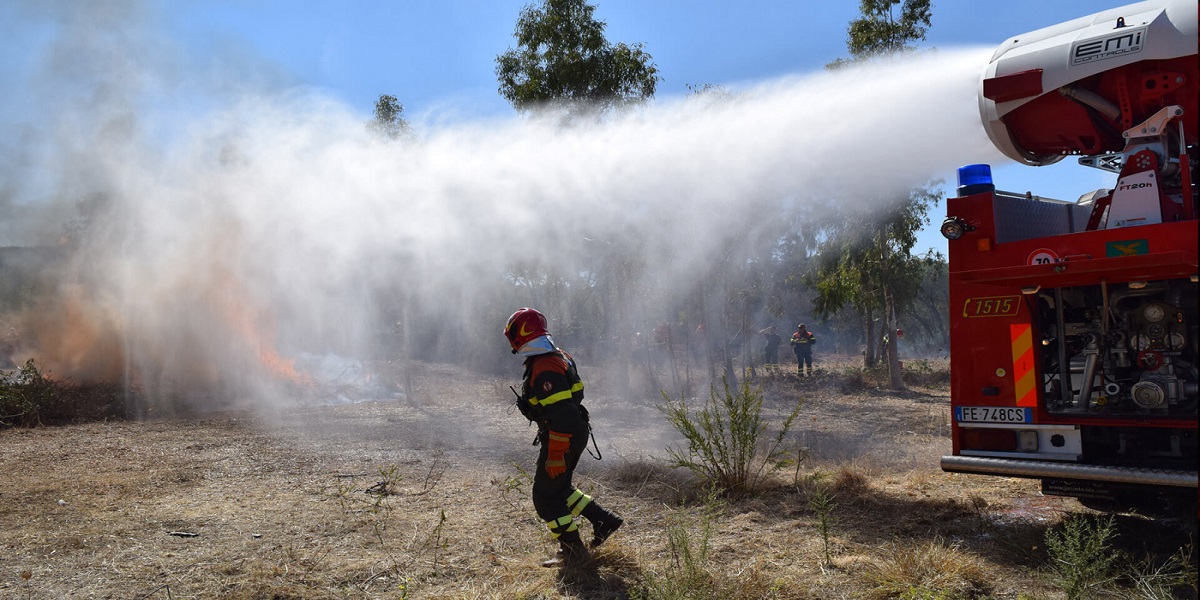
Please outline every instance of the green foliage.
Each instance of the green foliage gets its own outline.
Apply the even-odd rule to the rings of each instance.
[[[919,231],[929,222],[928,211],[938,201],[940,181],[933,181],[899,194],[889,202],[887,198],[871,199],[873,207],[884,201],[891,207],[882,214],[845,214],[831,222],[819,252],[819,266],[805,279],[817,292],[813,307],[819,316],[826,318],[848,306],[854,308],[863,324],[867,351],[863,358],[865,366],[874,366],[876,334],[874,320],[882,315],[886,332],[896,331],[898,319],[913,303],[918,296],[928,265],[942,259],[933,253],[914,256],[912,252]],[[888,53],[910,50],[909,43],[923,39],[931,21],[930,0],[886,0],[862,0],[860,4],[861,17],[852,21],[848,30],[847,46],[853,59],[831,62],[827,67],[833,69]],[[891,387],[898,389],[905,388],[893,335],[887,350]],[[895,6],[902,6],[899,18],[892,13]]]
[[[671,561],[668,565],[664,576],[659,579],[649,574],[643,597],[648,599],[663,600],[678,598],[695,598],[698,590],[715,590],[715,580],[707,568],[708,555],[713,529],[712,520],[705,518],[702,523],[699,538],[695,540],[686,523],[675,521],[668,527],[668,542]]]
[[[1091,597],[1091,593],[1102,589],[1115,580],[1114,568],[1122,555],[1111,546],[1116,534],[1113,517],[1093,518],[1086,515],[1072,515],[1064,520],[1061,525],[1046,531],[1045,540],[1053,579],[1062,589],[1068,600]]]
[[[824,561],[826,565],[832,565],[832,558],[830,548],[830,537],[832,526],[835,521],[833,511],[836,506],[833,493],[824,485],[818,484],[809,491],[807,503],[809,508],[814,511],[817,519],[817,528],[823,542]]]
[[[698,100],[708,102],[711,104],[716,104],[733,101],[739,96],[739,94],[720,84],[705,83],[698,85],[687,84],[686,86],[690,93],[689,98],[692,100]]]
[[[40,425],[44,417],[57,411],[60,400],[56,385],[39,371],[33,359],[29,359],[24,366],[15,371],[7,372],[0,372],[0,423],[22,427],[30,427]]]
[[[768,424],[762,413],[763,394],[760,389],[744,381],[735,393],[730,387],[728,381],[723,379],[724,390],[722,395],[713,387],[706,405],[693,415],[684,398],[674,402],[663,392],[666,404],[660,408],[670,422],[687,440],[687,450],[676,447],[668,448],[671,466],[686,468],[716,488],[734,495],[752,491],[765,474],[783,468],[783,458],[788,452],[783,447],[783,439],[800,411],[801,403],[782,421],[776,435],[768,440],[764,437]]]
[[[846,213],[829,221],[825,240],[818,249],[819,264],[806,278],[806,282],[817,291],[814,307],[819,317],[826,318],[850,306],[860,314],[877,313],[885,309],[883,290],[888,286],[892,291],[897,312],[905,311],[916,301],[926,279],[932,277],[944,263],[942,256],[931,252],[912,255],[920,230],[930,222],[928,214],[939,198],[938,181],[910,190],[907,196],[891,203],[891,209],[881,214]]]
[[[861,0],[860,5],[861,17],[851,21],[848,31],[848,49],[854,57],[866,57],[915,49],[910,43],[925,39],[925,34],[931,23],[931,0]],[[900,14],[896,15],[893,10],[900,5]]]
[[[408,123],[402,116],[404,108],[394,95],[381,95],[375,104],[373,119],[367,125],[369,130],[382,138],[393,140],[412,137],[412,130]]]
[[[586,104],[603,109],[617,107],[653,96],[659,77],[651,56],[643,50],[643,44],[610,44],[604,36],[605,23],[594,18],[595,7],[584,0],[544,0],[540,6],[526,6],[521,12],[514,34],[518,46],[496,57],[496,73],[500,84],[499,93],[519,110],[527,110],[554,101],[562,101],[575,110],[591,108]]]
[[[53,380],[40,370],[33,359],[29,359],[22,367],[14,371],[0,371],[0,424],[19,427],[27,427],[124,417],[126,397],[133,392],[118,385],[101,382],[79,385],[60,380]]]

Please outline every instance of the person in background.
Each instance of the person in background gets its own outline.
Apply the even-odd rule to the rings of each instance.
[[[582,516],[592,523],[593,532],[592,547],[599,546],[623,525],[622,518],[602,507],[590,497],[573,486],[572,478],[579,459],[587,446],[590,432],[588,412],[582,405],[584,386],[573,358],[555,345],[547,329],[547,320],[538,310],[522,307],[510,317],[503,331],[514,353],[525,357],[522,389],[517,401],[521,414],[538,425],[537,441],[540,448],[533,480],[532,499],[537,514],[548,525],[552,537],[559,542],[560,547],[555,557],[543,562],[543,567],[578,566],[588,561],[589,553],[579,536],[577,517]]]
[[[813,375],[812,358],[812,347],[816,341],[814,335],[806,329],[806,325],[802,323],[798,325],[796,332],[791,336],[790,343],[798,363],[798,373],[801,377],[806,375],[806,368],[809,376]]]
[[[766,338],[766,345],[764,351],[764,369],[772,369],[778,366],[778,350],[783,338],[776,333],[776,327],[772,325],[760,331]]]

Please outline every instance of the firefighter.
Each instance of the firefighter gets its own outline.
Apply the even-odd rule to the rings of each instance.
[[[522,391],[517,401],[522,415],[538,425],[537,443],[540,447],[533,481],[532,498],[534,508],[560,546],[556,556],[542,563],[546,567],[584,564],[590,555],[578,531],[578,517],[582,516],[591,522],[593,531],[592,547],[599,546],[623,525],[622,518],[602,507],[590,497],[573,486],[572,477],[578,461],[588,444],[590,430],[587,410],[581,405],[584,387],[575,362],[569,354],[556,347],[547,329],[547,321],[541,313],[531,308],[520,308],[509,319],[503,331],[514,353],[525,357]]]
[[[802,323],[798,325],[797,330],[791,337],[790,342],[798,363],[798,375],[805,376],[807,367],[807,375],[813,375],[812,358],[812,347],[816,342],[814,334],[806,330],[806,325]]]
[[[764,369],[769,370],[778,366],[778,350],[781,343],[781,338],[776,332],[776,327],[772,325],[760,331],[766,338],[766,345],[764,351]]]

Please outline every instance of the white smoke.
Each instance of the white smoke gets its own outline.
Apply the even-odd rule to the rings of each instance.
[[[70,247],[76,249],[55,307],[62,319],[42,317],[32,352],[53,361],[60,376],[111,376],[114,367],[148,382],[225,381],[243,375],[238,390],[289,372],[291,358],[307,353],[365,354],[378,327],[380,298],[396,294],[452,306],[485,306],[505,272],[517,264],[556,264],[566,271],[582,270],[608,248],[634,250],[643,256],[655,290],[685,287],[730,239],[770,238],[789,214],[821,220],[823,208],[850,202],[875,211],[903,190],[959,165],[997,157],[979,125],[974,96],[986,50],[946,50],[860,68],[800,75],[735,88],[733,99],[661,98],[629,114],[598,123],[563,126],[556,116],[475,121],[430,114],[412,124],[417,138],[399,143],[373,138],[364,125],[370,116],[316,90],[285,86],[278,72],[195,66],[155,33],[153,16],[133,2],[79,2],[23,16],[42,19],[52,31],[33,79],[11,89],[10,105],[29,119],[5,123],[0,204],[8,213],[4,244],[59,244],[71,219]],[[506,316],[515,306],[501,303],[495,311]],[[498,334],[482,341],[502,346]]]

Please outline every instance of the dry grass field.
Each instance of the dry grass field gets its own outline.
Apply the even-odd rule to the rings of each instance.
[[[411,398],[313,405],[270,412],[231,409],[134,422],[114,421],[0,430],[0,598],[211,598],[325,599],[334,598],[1064,598],[1047,573],[1045,532],[1071,514],[1089,512],[1073,500],[1041,496],[1036,481],[942,474],[937,457],[949,451],[949,403],[944,364],[914,363],[911,392],[885,392],[853,367],[826,363],[816,379],[760,373],[765,413],[774,418],[803,403],[788,439],[794,457],[753,494],[735,498],[710,495],[686,472],[665,467],[666,448],[682,441],[658,409],[664,399],[652,393],[617,396],[599,371],[583,371],[602,461],[584,456],[575,483],[626,518],[626,524],[583,568],[559,570],[539,566],[555,548],[528,501],[534,432],[511,407],[510,379],[468,378],[446,366],[420,365]],[[1133,558],[1169,555],[1188,543],[1194,522],[1118,516],[1121,548]]]

